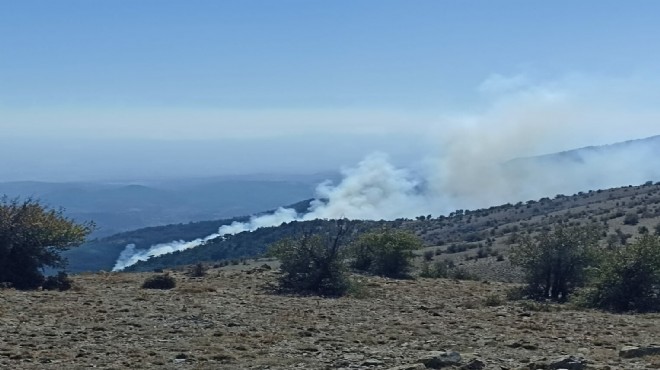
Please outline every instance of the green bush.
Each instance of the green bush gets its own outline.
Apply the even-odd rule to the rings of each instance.
[[[528,236],[521,237],[518,245],[512,248],[511,255],[512,263],[524,269],[527,288],[531,295],[541,299],[549,299],[565,301],[576,288],[584,285],[587,277],[587,268],[596,265],[599,250],[598,243],[601,234],[599,228],[595,226],[576,226],[568,227],[560,224],[551,232],[544,232],[535,240]]]
[[[593,288],[587,293],[586,302],[589,306],[616,311],[660,311],[660,237],[645,235],[632,244],[609,252],[604,259],[600,267],[597,271]]]
[[[281,261],[280,267],[282,274],[279,279],[279,290],[284,293],[309,294],[324,296],[340,296],[346,294],[350,286],[343,260],[343,255],[341,250],[343,237],[348,233],[348,228],[342,224],[338,228],[335,236],[331,238],[320,235],[305,235],[299,238],[288,238],[278,241],[269,248],[269,255],[276,257]]]
[[[438,261],[432,264],[425,262],[422,264],[419,276],[423,278],[447,278],[449,275],[449,267],[445,261]]]
[[[166,273],[167,274],[157,275],[147,278],[142,285],[142,288],[147,289],[160,289],[164,290],[171,289],[175,287],[176,283],[175,279],[173,277]]]
[[[398,278],[407,277],[411,267],[411,262],[414,256],[413,251],[422,248],[422,241],[414,235],[406,231],[395,230],[372,231],[362,235],[350,246],[350,254],[353,258],[351,266],[355,269],[386,277]]]
[[[0,197],[0,283],[6,283],[17,289],[36,289],[44,283],[44,278],[41,272],[44,267],[62,268],[66,266],[66,261],[60,254],[65,251],[81,244],[94,227],[92,223],[79,224],[63,215],[63,210],[50,209],[37,201],[30,199],[23,201],[9,200],[5,197]]]

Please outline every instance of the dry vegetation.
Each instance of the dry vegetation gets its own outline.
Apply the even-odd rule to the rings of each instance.
[[[74,276],[74,289],[67,292],[2,290],[0,297],[0,368],[17,369],[140,368],[225,369],[385,369],[416,363],[419,358],[433,351],[452,350],[462,354],[464,364],[475,358],[485,363],[485,369],[540,368],[556,357],[564,355],[582,356],[588,369],[639,369],[660,367],[660,357],[621,358],[618,351],[626,345],[650,345],[660,338],[660,315],[618,315],[522,301],[512,302],[505,299],[509,284],[439,279],[395,280],[358,276],[361,288],[351,296],[335,299],[274,295],[266,288],[275,281],[276,272],[250,265],[237,269],[210,269],[204,277],[194,278],[181,271],[170,272],[177,282],[176,288],[169,290],[150,290],[139,288],[150,273],[106,273]]]
[[[553,199],[545,198],[535,201],[522,202],[472,211],[460,210],[449,215],[405,222],[402,226],[412,230],[422,238],[428,247],[420,252],[420,262],[424,252],[432,252],[434,260],[450,259],[484,279],[513,282],[519,281],[520,273],[510,267],[507,255],[511,245],[515,244],[518,236],[526,234],[535,235],[545,230],[549,230],[555,225],[560,222],[571,226],[593,224],[603,226],[602,245],[610,244],[615,247],[632,241],[645,230],[652,234],[660,231],[660,184],[649,183],[639,186],[629,186],[605,190],[590,191],[569,196],[557,195]],[[637,223],[625,223],[630,214],[636,215]]]

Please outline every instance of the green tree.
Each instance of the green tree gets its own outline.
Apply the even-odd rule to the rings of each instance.
[[[361,236],[350,246],[350,254],[352,258],[351,267],[377,275],[396,278],[406,277],[409,273],[412,259],[414,255],[413,251],[419,249],[423,246],[421,240],[416,236],[407,231],[389,230],[367,232]]]
[[[311,294],[323,296],[342,296],[348,291],[349,283],[343,261],[342,245],[345,237],[351,232],[348,222],[342,221],[337,224],[334,236],[306,234],[298,238],[285,238],[273,244],[269,249],[269,254],[279,259],[281,263],[280,267],[282,274],[279,279],[279,287],[282,292],[301,294]]]
[[[0,282],[8,283],[18,289],[33,289],[39,287],[44,279],[42,272],[44,267],[65,268],[66,261],[60,253],[81,244],[94,227],[92,223],[79,224],[64,216],[62,209],[57,210],[51,209],[32,199],[22,201],[16,200],[9,200],[5,196],[0,201]]]
[[[578,226],[568,227],[560,224],[551,232],[544,232],[534,239],[529,236],[525,236],[520,239],[518,245],[512,248],[511,261],[524,270],[529,293],[536,298],[564,301],[575,288],[583,285],[586,281],[586,269],[596,263],[600,233],[599,227],[593,226]]]
[[[618,311],[660,311],[660,238],[656,236],[644,235],[630,245],[608,252],[597,272],[593,289],[588,294],[588,303],[595,307]]]

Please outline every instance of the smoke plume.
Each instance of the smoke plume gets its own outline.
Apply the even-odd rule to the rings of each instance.
[[[436,150],[410,168],[398,168],[382,153],[372,154],[354,166],[342,170],[343,179],[337,184],[326,182],[316,188],[317,195],[307,212],[299,214],[293,209],[280,208],[272,214],[253,217],[246,223],[234,223],[220,228],[217,234],[189,242],[178,242],[156,245],[145,251],[137,251],[129,244],[114,268],[119,270],[138,261],[172,251],[193,248],[215,237],[238,233],[298,220],[346,218],[351,219],[390,219],[445,214],[457,209],[471,209],[582,191],[634,184],[660,179],[660,167],[654,159],[660,155],[660,137],[602,147],[585,149],[551,155],[540,155],[577,147],[584,143],[600,144],[612,133],[622,132],[630,122],[609,122],[601,109],[608,109],[606,104],[599,105],[588,95],[579,95],[585,88],[569,90],[544,86],[519,87],[526,80],[519,78],[509,83],[500,76],[480,90],[486,94],[493,94],[499,89],[506,90],[477,114],[441,117],[427,134],[435,143]],[[636,114],[622,115],[619,109],[614,117],[632,119]],[[645,114],[647,128],[658,127],[647,123],[654,115]]]

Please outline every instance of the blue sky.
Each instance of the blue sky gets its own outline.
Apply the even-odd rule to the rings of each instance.
[[[99,153],[106,153],[123,140],[148,140],[180,142],[182,150],[191,150],[197,140],[242,141],[247,149],[256,152],[264,139],[282,143],[282,158],[268,152],[269,166],[248,160],[228,166],[218,159],[218,171],[315,170],[314,166],[287,167],[283,162],[295,155],[289,148],[296,142],[330,151],[331,144],[323,140],[324,135],[343,135],[352,143],[335,161],[324,159],[323,167],[340,166],[375,150],[390,151],[405,162],[424,155],[444,129],[474,123],[490,128],[510,115],[521,116],[513,107],[546,104],[549,111],[559,99],[570,114],[563,122],[576,129],[573,139],[541,142],[521,155],[653,134],[656,129],[657,68],[660,64],[660,3],[656,1],[385,1],[244,0],[236,1],[68,0],[20,1],[0,0],[0,125],[5,139],[22,140],[29,146],[33,139],[60,142],[80,140],[105,142]],[[400,138],[418,132],[423,145],[413,139],[407,154]],[[378,143],[360,139],[375,134],[387,136]],[[75,159],[62,157],[58,163],[75,163]],[[38,164],[39,156],[21,162]],[[606,127],[597,135],[592,135],[595,127]],[[38,178],[37,173],[14,176]],[[519,125],[534,125],[534,120]]]

